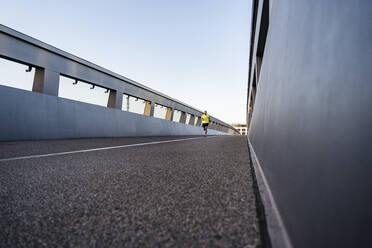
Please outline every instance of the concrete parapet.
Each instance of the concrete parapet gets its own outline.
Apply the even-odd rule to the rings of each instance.
[[[82,138],[95,137],[118,137],[141,136],[193,135],[203,135],[202,127],[198,127],[151,117],[120,110],[115,108],[109,108],[80,102],[49,95],[17,89],[5,86],[0,86],[0,140],[25,140],[48,139]],[[210,135],[226,135],[226,133],[211,130]]]

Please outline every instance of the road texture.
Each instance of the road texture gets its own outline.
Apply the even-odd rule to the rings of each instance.
[[[250,170],[246,138],[226,136],[191,139],[181,141],[95,151],[10,161],[0,161],[0,247],[246,247],[261,247],[254,193],[252,187],[252,176]],[[1,158],[77,150],[109,146],[185,138],[189,137],[154,137],[150,138],[96,139],[25,142],[0,142]]]

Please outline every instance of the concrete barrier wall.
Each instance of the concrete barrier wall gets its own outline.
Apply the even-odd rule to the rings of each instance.
[[[146,115],[153,116],[155,104],[159,104],[168,108],[172,112],[176,110],[182,111],[183,115],[190,114],[198,118],[202,116],[203,112],[195,108],[130,79],[117,74],[99,66],[40,41],[17,31],[0,24],[0,57],[9,60],[21,63],[35,69],[35,74],[32,91],[46,94],[58,97],[60,76],[68,77],[74,80],[84,82],[92,85],[101,87],[110,92],[107,106],[111,108],[122,109],[123,94],[142,99],[147,101],[148,105]],[[238,131],[230,125],[210,115],[211,125],[213,129],[223,131],[227,133],[230,129],[238,135]]]
[[[258,8],[255,33],[251,46],[250,91],[254,94],[254,77],[256,77],[257,93],[253,98],[253,113],[249,130],[249,138],[268,182],[279,211],[294,247],[308,248],[331,247],[371,247],[372,204],[372,30],[371,14],[372,10],[372,1],[362,0],[340,0],[336,1],[314,0],[275,0],[269,5],[270,13],[267,37],[262,59],[262,67],[257,49],[259,40],[260,24],[262,1],[256,1]]]
[[[52,139],[71,138],[108,137],[148,136],[183,135],[202,135],[203,131],[201,127],[193,126],[123,111],[80,102],[39,93],[22,90],[4,86],[0,86],[0,141],[11,140]],[[209,134],[218,135],[226,135],[226,133],[213,130],[209,130]]]

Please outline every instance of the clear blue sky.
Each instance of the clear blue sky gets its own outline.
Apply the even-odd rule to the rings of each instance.
[[[251,0],[164,0],[80,1],[38,1],[6,0],[2,2],[0,21],[5,25],[125,76],[130,78],[202,110],[206,109],[211,114],[227,122],[245,122],[251,10]]]

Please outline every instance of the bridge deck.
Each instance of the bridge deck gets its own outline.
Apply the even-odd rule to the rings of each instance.
[[[0,144],[0,159],[4,158],[54,153],[46,157],[34,157],[8,161],[0,160],[0,246],[8,247],[19,246],[45,246],[148,247],[199,247],[203,246],[220,247],[259,247],[259,230],[246,142],[245,137],[192,137],[149,137],[147,138],[64,140],[56,141],[4,142]],[[103,147],[153,142],[175,139],[179,141],[135,146],[126,146],[113,149],[90,151],[60,155],[55,153]]]

